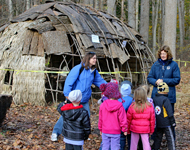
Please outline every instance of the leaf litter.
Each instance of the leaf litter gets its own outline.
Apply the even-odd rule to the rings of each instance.
[[[46,107],[38,106],[33,106],[27,103],[17,106],[13,103],[7,113],[6,118],[3,123],[2,127],[0,129],[0,150],[48,150],[52,149],[59,150],[65,150],[65,145],[63,141],[63,137],[64,136],[60,135],[57,142],[51,142],[50,138],[53,128],[56,122],[60,116],[56,109],[56,105],[44,106]],[[182,74],[182,79],[180,83],[177,87],[177,102],[175,106],[175,117],[177,126],[176,127],[176,149],[186,150],[190,149],[190,89],[189,91],[190,83],[190,75]],[[91,110],[91,128],[92,132],[87,141],[86,139],[84,146],[84,150],[98,150],[100,146],[101,141],[101,137],[98,130],[99,106],[96,99],[93,99],[90,106]],[[161,150],[167,150],[167,142],[165,136],[164,136],[162,141]]]

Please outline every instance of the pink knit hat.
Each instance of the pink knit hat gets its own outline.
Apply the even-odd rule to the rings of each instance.
[[[111,98],[113,98],[118,99],[122,97],[119,91],[119,89],[118,84],[111,82],[110,82],[106,84],[104,83],[100,85],[100,90],[105,93],[103,94],[110,99]]]

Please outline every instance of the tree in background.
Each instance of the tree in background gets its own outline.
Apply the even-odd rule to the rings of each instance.
[[[164,34],[164,43],[162,44],[167,45],[170,47],[170,48],[172,52],[174,60],[175,58],[176,60],[176,31],[177,15],[177,0],[169,0],[165,1],[165,12],[164,29],[164,33],[161,34]]]
[[[184,15],[185,17],[184,10],[184,0],[177,0],[178,4],[178,8],[179,22],[180,36],[180,48],[183,48],[184,46],[184,38],[185,34],[183,33],[185,33],[184,24]]]
[[[9,11],[9,19],[10,21],[13,17],[13,7],[12,0],[10,0],[8,1]]]
[[[176,56],[176,48],[177,50],[177,57],[184,57],[180,59],[188,59],[188,55],[190,35],[190,0],[129,0],[71,0],[55,0],[58,1],[67,1],[67,2],[71,1],[76,3],[80,3],[88,5],[102,11],[106,11],[111,14],[115,15],[129,25],[138,31],[142,35],[144,39],[148,44],[148,45],[152,50],[154,54],[159,47],[164,44],[168,44],[173,51],[174,56]],[[47,0],[0,0],[0,27],[7,22],[12,18],[22,13],[31,7],[35,5],[43,4]],[[176,17],[177,19],[177,27],[176,24]]]
[[[152,51],[155,56],[156,52],[156,47],[157,49],[156,44],[157,34],[156,30],[157,32],[158,17],[158,12],[160,0],[154,0],[156,1],[152,1],[152,38],[153,36],[152,41]]]
[[[115,3],[116,5],[116,0],[107,0],[107,11],[109,14],[116,15],[116,6]]]
[[[26,0],[26,9],[27,11],[30,7],[30,3],[31,4],[30,0]]]
[[[144,40],[148,42],[149,28],[149,0],[141,0],[141,7],[140,22],[140,34],[143,36]]]
[[[136,5],[135,0],[128,0],[128,25],[135,29],[136,27]]]

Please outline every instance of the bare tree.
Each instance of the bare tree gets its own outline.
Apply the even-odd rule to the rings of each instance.
[[[9,9],[9,19],[10,21],[13,17],[13,7],[12,0],[7,1],[10,3],[8,3]]]
[[[169,46],[170,46],[173,56],[174,60],[176,57],[176,31],[177,15],[177,0],[169,0],[165,1],[165,20],[164,29],[165,27],[164,32],[165,30],[164,35],[164,44],[168,45]]]
[[[141,7],[140,22],[140,33],[143,37],[144,40],[147,41],[148,44],[149,25],[149,0],[141,0]]]
[[[135,12],[136,18],[136,28],[134,28],[138,31],[139,17],[139,0],[136,0],[136,14]]]
[[[136,27],[136,13],[135,15],[136,11],[135,6],[136,5],[135,0],[128,0],[128,25],[129,25],[133,28],[135,29]]]
[[[104,7],[103,9],[104,0],[99,0],[99,9],[103,11]]]
[[[34,0],[34,5],[39,5],[40,4],[40,0]]]
[[[90,4],[90,0],[81,0],[85,3],[83,4],[89,5]]]
[[[121,19],[123,22],[124,18],[124,0],[121,0]]]
[[[162,11],[162,7],[161,0],[159,0],[160,2],[158,12],[158,33],[157,40],[158,38],[157,42],[160,46],[161,44],[161,35],[162,37],[161,31],[161,27],[162,21],[161,23],[162,19],[161,20],[162,17],[162,13],[159,13]]]
[[[26,9],[27,11],[30,7],[30,2],[31,4],[30,0],[26,0]]]
[[[116,0],[107,0],[107,12],[113,15],[116,15]]]
[[[165,27],[164,28],[165,22],[165,0],[162,0],[162,19],[161,17],[162,21],[162,26],[161,24],[162,32],[162,40],[161,44],[163,45],[164,41],[164,37]]]
[[[153,0],[152,3],[152,27],[153,41],[153,46],[152,51],[153,49],[153,54],[157,53],[156,52],[156,33],[158,18],[158,14],[159,2],[161,1],[157,0]]]
[[[181,49],[184,45],[184,32],[185,34],[184,25],[184,0],[178,0],[178,4],[179,16],[179,21],[180,35],[180,47]]]

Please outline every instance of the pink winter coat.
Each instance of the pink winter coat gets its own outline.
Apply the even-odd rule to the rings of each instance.
[[[98,125],[99,129],[102,133],[111,134],[119,134],[122,132],[120,131],[126,132],[127,130],[127,118],[125,110],[122,104],[122,103],[117,100],[111,100],[107,99],[101,104],[99,112],[99,121]]]
[[[128,128],[127,132],[129,135],[130,131],[131,131],[135,133],[147,133],[152,134],[154,132],[155,122],[155,114],[154,109],[152,105],[148,106],[147,104],[146,110],[145,108],[144,112],[138,113],[136,113],[135,109],[134,111],[134,107],[133,104],[135,103],[132,103],[127,112],[127,116]]]

